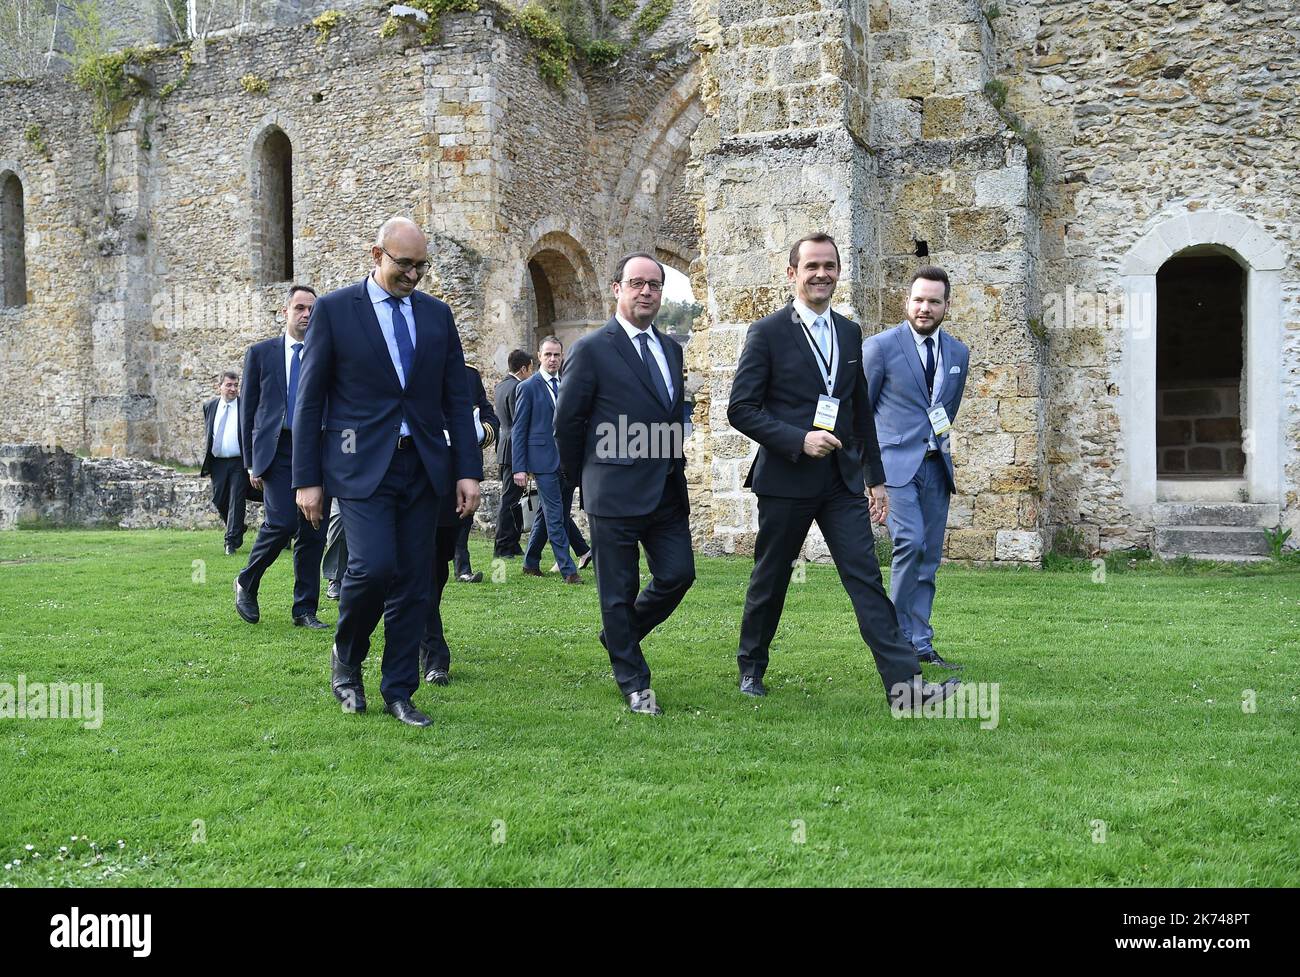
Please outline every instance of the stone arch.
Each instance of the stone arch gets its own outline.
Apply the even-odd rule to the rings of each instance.
[[[698,230],[695,226],[693,201],[689,201],[684,184],[685,170],[690,161],[691,137],[706,115],[699,94],[703,68],[699,62],[693,62],[642,126],[642,133],[633,143],[621,177],[612,197],[612,226],[623,228],[623,250],[637,250],[652,241],[658,250],[661,241],[670,243],[666,253],[686,257],[688,264],[698,256]]]
[[[523,335],[527,349],[535,350],[540,339],[552,333],[558,335],[566,347],[594,326],[604,321],[604,307],[599,277],[585,247],[579,242],[576,229],[565,222],[551,220],[540,222],[534,227],[521,269],[519,294],[523,295],[527,325]]]
[[[1241,501],[1277,504],[1281,498],[1282,413],[1281,408],[1281,277],[1287,254],[1271,234],[1251,218],[1227,211],[1197,211],[1171,214],[1158,221],[1134,246],[1121,265],[1121,284],[1124,290],[1124,340],[1122,347],[1121,427],[1126,451],[1127,494],[1131,508],[1140,511],[1167,497],[1179,501]],[[1243,422],[1248,446],[1245,474],[1239,487],[1228,481],[1216,486],[1184,486],[1184,491],[1208,493],[1205,498],[1183,498],[1158,484],[1156,470],[1156,372],[1157,272],[1173,257],[1205,250],[1229,255],[1245,269],[1246,285],[1243,328],[1245,336]]]
[[[248,214],[248,251],[253,281],[263,284],[285,282],[292,278],[295,267],[295,244],[306,221],[305,206],[306,196],[297,189],[312,184],[298,128],[284,113],[276,112],[267,115],[255,125],[245,150],[245,166],[249,181]]]
[[[0,160],[0,307],[19,307],[27,304],[26,243],[27,238],[25,204],[27,183],[16,165]]]

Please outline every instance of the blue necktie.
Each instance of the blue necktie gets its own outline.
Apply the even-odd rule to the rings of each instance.
[[[827,339],[827,334],[826,323],[823,317],[818,316],[814,323],[816,338],[819,347],[825,360],[829,362],[830,351]]]
[[[304,345],[301,341],[292,345],[293,356],[291,360],[286,410],[285,427],[291,429],[292,427],[301,367],[301,357],[300,352]]]
[[[404,379],[403,387],[411,381],[411,376],[413,357],[413,349],[406,320],[402,313],[400,300],[394,297],[389,297],[385,301],[392,309],[392,322],[395,340],[401,362]]]
[[[553,394],[558,400],[558,392],[559,382],[557,377],[551,377],[550,382],[552,389]]]
[[[924,341],[926,348],[926,353],[925,376],[927,387],[927,391],[932,397],[933,393],[933,386],[936,369],[936,364],[934,354],[934,344],[932,338],[927,337]]]
[[[653,388],[666,409],[671,406],[670,400],[662,373],[654,359],[649,347],[649,338],[646,332],[642,332],[637,338],[641,346],[641,357]]]

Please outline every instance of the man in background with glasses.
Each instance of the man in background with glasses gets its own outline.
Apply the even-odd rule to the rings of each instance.
[[[340,596],[338,622],[331,664],[331,689],[347,713],[367,708],[361,670],[381,614],[386,627],[381,689],[386,711],[405,724],[424,727],[432,723],[411,701],[419,686],[419,647],[431,598],[435,532],[439,497],[454,493],[459,516],[471,516],[479,504],[483,462],[475,430],[462,348],[450,307],[415,288],[429,268],[427,238],[413,221],[397,216],[384,222],[370,251],[374,267],[365,280],[322,296],[313,313],[294,422],[293,482],[302,514],[317,527],[326,516],[325,497],[339,498],[349,553]]]
[[[684,384],[683,351],[676,341],[653,327],[662,299],[665,270],[653,255],[639,251],[618,261],[611,287],[617,311],[605,326],[577,341],[570,353],[556,413],[556,436],[566,480],[581,484],[582,505],[590,521],[603,629],[598,638],[609,654],[615,678],[632,712],[650,715],[661,714],[640,643],[677,608],[695,578],[681,420]],[[644,548],[651,580],[640,592],[640,547]]]

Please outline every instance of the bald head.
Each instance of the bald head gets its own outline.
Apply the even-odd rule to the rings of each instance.
[[[375,265],[374,276],[377,283],[390,294],[399,298],[405,298],[413,291],[429,267],[427,238],[421,229],[408,218],[395,216],[388,219],[380,228],[371,251]]]

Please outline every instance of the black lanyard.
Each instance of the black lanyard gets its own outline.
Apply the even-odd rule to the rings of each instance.
[[[825,370],[828,383],[833,380],[832,362],[834,355],[834,341],[833,326],[828,321],[828,328],[832,329],[830,348],[831,361],[829,361],[822,353],[819,345],[800,316],[800,323],[808,339],[817,358],[822,364]]]

